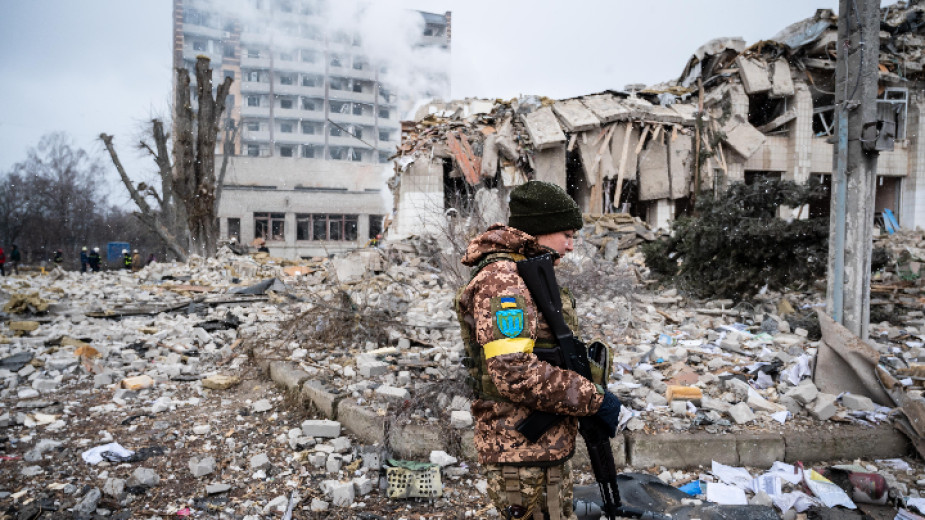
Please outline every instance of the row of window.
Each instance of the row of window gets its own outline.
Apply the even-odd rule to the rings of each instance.
[[[356,241],[358,237],[358,215],[340,214],[296,214],[296,240],[303,241]],[[260,212],[254,214],[255,238],[262,238],[268,241],[285,241],[285,213]],[[229,219],[229,236],[240,233],[240,219]],[[370,216],[371,230],[373,220],[380,222],[382,217]],[[236,221],[233,227],[232,221]]]
[[[369,162],[376,161],[380,163],[388,163],[390,153],[380,151],[374,153],[370,151],[352,147],[336,146],[329,146],[327,159],[357,162]],[[304,158],[311,158],[320,159],[324,158],[324,147],[320,145],[291,145],[281,144],[276,146],[279,157],[293,158],[297,156]],[[262,157],[267,156],[266,145],[252,143],[245,145],[246,155],[250,157]]]
[[[368,103],[350,102],[330,100],[328,109],[331,113],[335,113],[369,117],[373,116],[374,105]],[[298,101],[301,110],[312,111],[321,111],[323,100],[319,98],[288,96],[276,96],[278,103],[275,108],[286,109],[294,109]],[[271,97],[264,95],[247,95],[246,100],[246,107],[257,107],[268,106]],[[379,118],[388,119],[392,113],[388,106],[380,106],[377,113]]]
[[[282,86],[322,87],[324,83],[324,76],[316,74],[305,73],[301,74],[293,73],[276,73],[276,84]],[[373,94],[375,86],[375,82],[367,80],[329,76],[329,86],[331,90]],[[267,70],[246,70],[242,72],[243,81],[255,83],[269,83],[271,73]],[[379,94],[388,100],[389,91],[380,86]],[[234,78],[233,71],[225,71],[225,75]]]
[[[302,134],[309,135],[319,135],[324,133],[324,124],[319,122],[309,121],[284,121],[279,122],[278,129],[280,133],[295,133],[297,127],[300,128]],[[374,135],[374,128],[346,124],[344,125],[329,125],[328,135],[335,137],[351,135],[358,138],[362,139],[366,136]],[[259,132],[267,126],[266,122],[254,121],[246,121],[244,124],[247,130],[253,132]],[[392,133],[388,130],[379,130],[378,137],[380,141],[389,141]]]

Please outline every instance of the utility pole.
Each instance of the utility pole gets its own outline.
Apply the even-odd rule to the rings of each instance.
[[[879,57],[879,0],[840,0],[839,7],[836,76],[836,142],[833,167],[826,307],[830,317],[864,340],[868,337],[870,297],[870,271],[874,200],[876,180],[877,152],[864,152],[861,139],[864,124],[877,121],[876,105]]]

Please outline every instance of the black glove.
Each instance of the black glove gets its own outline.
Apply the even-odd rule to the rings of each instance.
[[[622,404],[618,398],[608,391],[605,391],[602,405],[595,415],[608,427],[610,438],[615,437],[619,421],[619,417]]]

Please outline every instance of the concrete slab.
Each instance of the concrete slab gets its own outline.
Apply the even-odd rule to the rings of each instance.
[[[737,436],[736,443],[736,448],[738,455],[739,465],[763,468],[770,468],[774,462],[783,460],[785,456],[786,446],[783,435],[779,434],[755,434],[757,435]]]
[[[543,150],[536,152],[532,157],[535,173],[534,179],[552,183],[564,188],[566,187],[566,146],[563,144],[556,147]]]
[[[766,141],[766,137],[753,126],[739,116],[734,116],[728,120],[722,131],[725,135],[724,142],[734,151],[743,158],[747,159],[753,155]]]
[[[618,435],[611,440],[611,447],[613,454],[616,467],[627,465],[627,446],[625,437],[622,435]],[[576,448],[572,459],[573,467],[578,468],[586,468],[590,466],[590,463],[584,441],[580,437],[576,439]]]
[[[693,162],[693,147],[692,136],[679,133],[674,135],[674,139],[669,139],[669,171],[671,178],[671,198],[676,199],[685,197],[690,193],[691,189]]]
[[[612,137],[605,134],[608,130],[593,130],[580,133],[578,137],[578,145],[583,167],[588,185],[594,185],[599,178],[611,178],[615,173],[610,150],[610,142],[604,140]]]
[[[668,166],[668,153],[667,148],[662,139],[661,132],[655,141],[650,141],[639,155],[638,162],[639,200],[644,201],[666,199],[670,197],[670,182]]]
[[[692,126],[696,124],[696,116],[697,108],[694,104],[676,103],[667,107],[676,112],[681,118],[681,123],[686,126]],[[708,116],[704,113],[704,121],[708,120]]]
[[[645,467],[660,465],[672,468],[687,468],[699,466],[709,466],[713,460],[729,465],[738,465],[737,438],[731,435],[715,435],[703,433],[689,434],[676,434],[670,433],[654,435],[632,433],[626,435],[628,463],[635,467]]]
[[[795,91],[791,75],[791,70],[789,64],[785,58],[779,58],[771,64],[771,97],[788,97],[794,95]]]
[[[736,59],[736,63],[739,68],[739,75],[746,93],[749,94],[756,94],[770,91],[772,87],[767,66],[764,62],[739,55]]]
[[[840,425],[836,427],[820,427],[816,430],[788,433],[785,437],[786,448],[785,461],[790,462],[800,461],[809,462],[844,460],[859,458],[871,459],[900,457],[909,453],[910,447],[907,438],[887,423],[872,428],[852,425]]]
[[[612,136],[610,148],[613,170],[615,176],[619,175],[621,159],[624,161],[624,179],[632,179],[636,177],[636,173],[638,158],[635,150],[639,141],[640,129],[635,125],[630,125],[629,134],[629,139],[626,138],[627,130],[627,123],[619,123]],[[623,159],[623,148],[625,142],[627,150],[625,159]]]
[[[328,391],[320,382],[309,380],[304,382],[301,391],[303,402],[316,409],[326,417],[330,419],[335,419],[337,408],[341,397]]]
[[[618,99],[611,94],[597,94],[583,97],[580,101],[603,123],[608,123],[616,121],[625,121],[631,119],[630,110],[622,105]]]
[[[343,426],[363,442],[371,444],[383,441],[386,423],[385,416],[380,416],[373,410],[358,404],[353,400],[344,400],[337,406],[337,419]]]
[[[569,99],[555,102],[552,107],[553,111],[559,118],[566,130],[570,132],[579,132],[596,129],[600,127],[600,121],[591,110],[586,107],[579,99]]]
[[[446,451],[447,447],[443,444],[445,436],[439,428],[429,425],[398,425],[392,424],[389,431],[389,444],[394,452],[401,458],[410,459],[427,459],[431,451]]]
[[[525,127],[531,139],[534,149],[539,150],[543,150],[556,147],[562,145],[566,142],[566,137],[560,125],[558,120],[550,107],[542,107],[534,112],[522,116]]]
[[[270,377],[277,385],[286,390],[292,392],[299,392],[304,381],[308,380],[310,376],[296,364],[282,361],[270,362],[269,371]]]

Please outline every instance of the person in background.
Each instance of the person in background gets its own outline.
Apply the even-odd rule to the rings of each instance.
[[[147,259],[146,264],[146,265],[150,265],[155,263],[157,262],[155,254],[152,252]]]
[[[80,271],[82,273],[87,273],[88,261],[89,263],[88,248],[85,246],[83,246],[80,255],[80,262],[81,266]]]
[[[99,272],[100,268],[100,262],[101,258],[99,252],[99,248],[95,246],[88,256],[88,260],[89,266],[92,272]]]
[[[122,258],[123,268],[128,270],[132,270],[132,257],[127,249],[122,249]]]
[[[64,257],[63,254],[63,250],[61,249],[57,249],[59,250],[56,250],[53,257],[53,261],[56,267],[60,267],[62,265]]]
[[[0,276],[6,276],[5,267],[6,258],[3,250],[1,246],[0,249]]]
[[[19,274],[18,266],[21,260],[21,253],[17,245],[13,243],[11,254],[10,252],[11,273]]]
[[[131,259],[132,263],[132,271],[135,272],[139,271],[143,266],[141,261],[141,257],[139,252],[136,248],[133,252]]]

